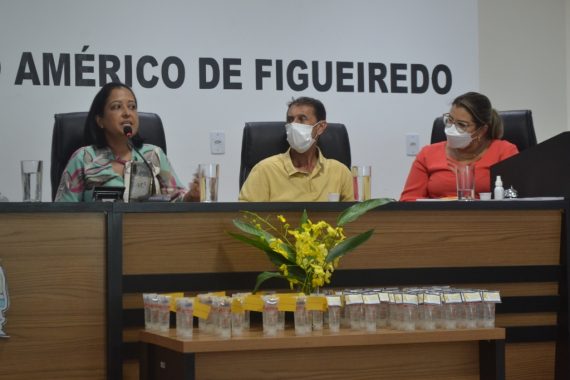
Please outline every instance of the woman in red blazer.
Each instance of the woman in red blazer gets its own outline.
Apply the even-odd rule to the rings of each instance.
[[[473,163],[475,167],[475,193],[490,192],[490,166],[518,153],[518,149],[514,144],[501,139],[503,132],[503,124],[500,117],[486,96],[475,92],[469,92],[457,97],[453,102],[449,113],[444,114],[445,133],[448,140],[426,146],[420,151],[413,163],[400,199],[402,201],[414,201],[421,198],[453,198],[457,195],[455,173],[453,169],[458,163]]]

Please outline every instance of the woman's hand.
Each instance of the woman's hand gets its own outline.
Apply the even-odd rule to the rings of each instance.
[[[200,183],[198,177],[198,173],[194,173],[194,177],[190,183],[190,187],[184,196],[184,202],[200,202]]]
[[[198,175],[196,172],[192,181],[189,186],[190,186],[190,188],[188,192],[184,195],[184,201],[191,202],[199,202],[200,200],[200,192]]]

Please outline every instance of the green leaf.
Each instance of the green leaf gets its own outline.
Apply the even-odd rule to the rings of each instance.
[[[254,247],[262,250],[266,255],[272,264],[278,267],[284,264],[288,267],[289,272],[295,279],[301,280],[305,277],[305,273],[296,263],[294,259],[292,260],[288,259],[278,252],[272,250],[266,242],[254,239],[238,234],[232,232],[228,232],[228,234],[238,240],[250,245]]]
[[[236,239],[245,243],[251,245],[256,248],[266,251],[268,250],[272,251],[272,250],[267,242],[263,240],[249,238],[249,237],[245,236],[232,232],[228,232],[228,234]]]
[[[279,253],[272,250],[270,246],[264,241],[262,241],[238,234],[232,232],[228,232],[228,234],[236,239],[252,246],[256,248],[260,249],[265,252],[271,262],[279,266],[283,264],[291,265],[292,263],[285,258]]]
[[[291,265],[293,266],[288,266],[289,277],[293,278],[300,282],[301,283],[305,281],[306,277],[306,273],[302,268],[297,265]]]
[[[264,230],[261,230],[257,228],[250,223],[244,221],[240,219],[233,219],[233,223],[237,228],[246,233],[252,235],[260,237],[268,241],[273,238],[273,235]]]
[[[281,278],[286,279],[281,273],[277,272],[262,272],[257,276],[257,280],[255,286],[252,293],[256,293],[262,283],[271,278]]]
[[[306,209],[304,209],[304,210],[301,217],[298,229],[299,232],[302,232],[302,226],[307,223],[308,219],[308,215]]]
[[[337,258],[341,257],[345,255],[369,239],[373,235],[374,230],[370,230],[355,236],[354,236],[345,240],[330,250],[325,261],[327,263],[331,262]]]
[[[337,220],[337,225],[342,226],[357,219],[368,211],[375,208],[391,202],[396,201],[391,198],[378,198],[376,199],[372,199],[357,203],[348,208],[342,213],[339,216]]]

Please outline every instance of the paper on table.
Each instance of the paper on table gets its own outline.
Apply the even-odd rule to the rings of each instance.
[[[564,200],[564,197],[528,197],[524,198],[508,198],[496,200],[495,199],[485,200],[485,202],[492,201],[553,201]],[[433,202],[450,201],[455,201],[458,199],[455,197],[447,197],[443,198],[420,198],[415,201],[428,202],[435,201]],[[476,201],[478,200],[480,199],[476,199]]]

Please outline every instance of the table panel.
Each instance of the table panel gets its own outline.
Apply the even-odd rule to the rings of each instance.
[[[10,335],[9,339],[0,340],[0,378],[7,380],[54,379],[102,379],[106,378],[105,299],[105,215],[84,213],[0,213],[0,258],[6,273],[10,297],[10,304],[5,331]]]

